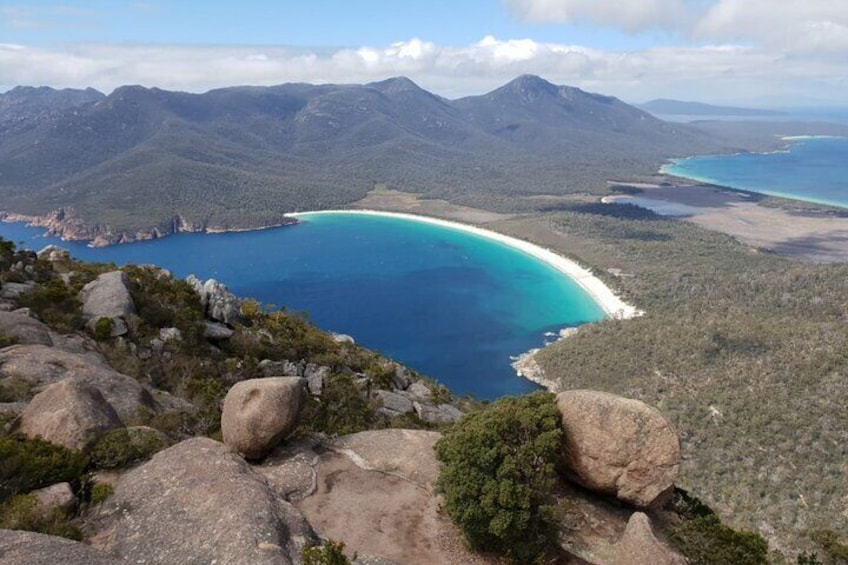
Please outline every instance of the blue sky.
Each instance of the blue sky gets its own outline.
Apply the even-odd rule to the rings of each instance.
[[[487,35],[506,38],[530,37],[539,41],[574,43],[612,49],[636,49],[669,39],[667,33],[627,34],[609,26],[583,25],[524,21],[499,0],[431,0],[427,2],[406,2],[399,0],[311,0],[260,0],[233,2],[192,0],[136,2],[122,1],[58,2],[54,0],[28,0],[3,2],[2,42],[45,46],[74,42],[96,42],[186,44],[285,45],[308,47],[347,47],[367,45],[386,45],[416,37],[444,45],[459,46],[475,42]]]
[[[274,84],[293,81],[324,82],[362,82],[405,74],[428,89],[450,97],[485,92],[523,73],[534,73],[560,84],[569,84],[635,101],[666,97],[721,102],[758,102],[769,105],[797,102],[848,103],[848,0],[431,0],[427,2],[375,0],[247,0],[243,1],[185,0],[0,0],[0,92],[21,83],[62,87],[93,86],[107,92],[124,83],[194,91],[235,84]]]

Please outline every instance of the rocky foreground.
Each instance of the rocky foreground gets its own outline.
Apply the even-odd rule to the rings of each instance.
[[[302,563],[305,549],[335,539],[361,564],[499,563],[502,557],[469,550],[461,532],[445,513],[436,484],[441,466],[433,448],[447,426],[463,426],[463,412],[477,409],[404,367],[358,348],[349,337],[324,335],[283,314],[262,314],[214,281],[174,282],[168,273],[154,268],[116,270],[106,266],[90,270],[54,247],[38,254],[6,252],[0,303],[0,411],[5,427],[0,442],[60,450],[71,461],[80,460],[75,476],[52,483],[48,474],[34,488],[14,487],[23,477],[0,465],[6,481],[0,490],[0,523],[17,528],[0,530],[0,562],[12,564],[65,564]],[[564,433],[561,449],[562,477],[551,496],[558,513],[560,562],[606,564],[686,563],[686,559],[669,542],[669,533],[684,520],[674,486],[680,459],[679,438],[662,414],[643,403],[592,391],[565,391],[556,397]],[[76,529],[75,540],[25,530],[59,517]],[[28,500],[27,521],[11,510]],[[50,302],[35,300],[46,286],[53,289]],[[58,316],[55,305],[68,299],[67,315]]]

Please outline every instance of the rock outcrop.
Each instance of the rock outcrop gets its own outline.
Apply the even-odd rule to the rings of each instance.
[[[30,344],[52,346],[53,342],[49,328],[41,322],[30,317],[22,313],[0,311],[0,334],[14,338],[18,344]]]
[[[82,310],[89,329],[93,330],[96,323],[102,318],[107,318],[113,320],[112,337],[123,335],[127,332],[125,321],[127,316],[135,312],[135,307],[129,291],[129,282],[126,274],[121,271],[113,271],[100,275],[94,280],[85,285],[79,293],[79,298],[83,305]]]
[[[617,544],[613,565],[686,565],[686,560],[680,555],[672,551],[655,537],[648,516],[640,512],[635,512],[628,521],[624,534]]]
[[[458,530],[439,509],[440,500],[433,492],[439,469],[433,447],[440,433],[416,430],[387,429],[357,433],[328,442],[315,465],[316,488],[314,493],[295,503],[316,530],[324,537],[345,542],[347,550],[366,557],[364,563],[402,563],[408,565],[431,565],[435,563],[451,563],[474,564],[495,562],[484,556],[468,551]]]
[[[209,319],[233,326],[241,320],[241,301],[228,290],[227,286],[212,278],[202,283],[195,275],[190,275],[185,279],[199,294],[204,312]]]
[[[252,379],[236,383],[228,392],[224,400],[221,422],[223,442],[248,459],[257,459],[263,457],[282,439],[293,431],[297,424],[299,414],[306,401],[306,381],[298,377],[271,377],[273,378]]]
[[[107,556],[85,544],[54,536],[24,531],[0,530],[0,561],[5,565],[55,565],[59,562],[63,565],[127,565],[127,562]]]
[[[124,426],[114,409],[105,399],[98,389],[78,378],[64,380],[50,386],[33,398],[21,415],[15,429],[28,438],[40,437],[49,442],[82,452],[97,438],[110,430]]]
[[[92,545],[114,557],[151,565],[170,565],[176,563],[248,563],[256,565],[285,565],[298,562],[303,546],[315,540],[313,530],[292,505],[276,496],[261,476],[223,444],[207,438],[192,438],[161,452],[148,462],[126,474],[116,487],[114,495],[103,503],[93,526],[97,533],[91,540]]]
[[[156,410],[158,405],[149,391],[136,380],[112,369],[98,355],[73,353],[52,347],[41,345],[16,345],[0,350],[0,384],[6,379],[21,378],[38,387],[43,387],[66,379],[75,377],[97,388],[115,410],[123,421],[128,421],[137,416],[141,408]]]
[[[36,496],[38,503],[38,508],[42,515],[48,518],[58,511],[68,514],[74,510],[78,502],[69,483],[63,482],[36,490],[32,493]]]
[[[572,390],[557,394],[557,404],[561,414],[564,431],[563,446],[564,461],[571,478],[588,489],[613,495],[626,502],[644,508],[662,504],[671,491],[679,470],[680,456],[679,437],[659,411],[642,402],[601,392],[586,390]]]

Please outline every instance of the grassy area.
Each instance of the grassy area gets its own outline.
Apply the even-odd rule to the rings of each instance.
[[[593,388],[637,398],[659,407],[676,425],[683,439],[684,459],[679,482],[712,505],[729,523],[761,531],[780,547],[804,545],[803,528],[826,527],[848,536],[845,509],[848,462],[848,330],[848,266],[800,264],[744,246],[731,238],[692,225],[645,214],[638,219],[617,217],[606,213],[561,213],[541,219],[504,222],[500,228],[537,240],[576,257],[592,267],[615,288],[648,313],[643,318],[627,321],[610,321],[585,327],[575,336],[545,349],[536,357],[548,375],[566,388]],[[622,269],[618,278],[606,272],[608,268]]]

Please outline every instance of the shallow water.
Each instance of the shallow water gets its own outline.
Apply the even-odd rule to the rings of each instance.
[[[700,156],[677,160],[663,167],[662,172],[672,175],[753,192],[848,208],[848,138],[831,137],[788,138],[786,151],[761,154],[757,153],[729,155]]]
[[[51,242],[70,249],[73,256],[92,261],[161,265],[180,277],[193,273],[202,278],[214,277],[226,283],[235,293],[295,311],[304,311],[321,328],[354,336],[357,342],[405,363],[460,393],[487,399],[534,390],[535,385],[515,375],[509,358],[544,344],[546,332],[603,318],[603,311],[576,283],[546,263],[501,243],[453,229],[397,218],[347,214],[310,215],[297,225],[260,231],[224,234],[179,234],[158,240],[94,249],[74,243],[39,237],[41,230],[17,224],[0,224],[0,235],[37,250]]]

